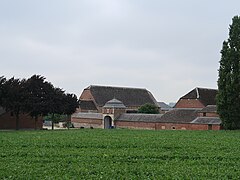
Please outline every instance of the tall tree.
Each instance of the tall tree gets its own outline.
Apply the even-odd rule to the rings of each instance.
[[[217,102],[218,112],[222,121],[222,124],[225,129],[240,129],[240,71],[240,16],[236,16],[232,18],[232,23],[230,26],[229,32],[229,36],[228,40],[223,42],[223,46],[221,52],[221,56],[219,72],[218,85],[219,92],[217,96]]]
[[[5,111],[11,112],[16,118],[16,130],[20,129],[19,128],[19,117],[20,113],[24,113],[24,106],[23,102],[24,102],[26,97],[24,85],[25,81],[25,79],[21,80],[19,79],[15,79],[14,77],[8,80],[4,83],[3,92],[2,106],[7,110]]]
[[[48,111],[50,115],[51,113],[52,127],[52,131],[54,128],[54,124],[56,120],[55,115],[58,114],[64,114],[64,92],[63,90],[59,88],[54,88],[53,86],[53,90],[51,90],[48,94],[49,97],[47,102],[49,110]]]
[[[3,94],[4,96],[3,92],[4,94],[4,83],[6,82],[6,78],[3,76],[1,76],[0,79],[0,106],[2,106]]]
[[[73,114],[79,106],[79,102],[76,95],[75,94],[71,94],[67,93],[66,95],[65,93],[64,102],[64,115],[65,113],[68,117],[67,118],[67,128],[69,128],[70,122],[70,118],[71,114]]]
[[[52,89],[52,85],[46,81],[45,82],[45,77],[38,75],[33,75],[31,78],[27,79],[26,84],[25,82],[26,95],[27,97],[24,104],[25,104],[25,109],[35,120],[35,129],[37,129],[37,123],[39,116],[42,116],[47,115],[48,111],[48,107],[46,106],[46,102],[50,100],[47,98],[51,98],[46,94]]]

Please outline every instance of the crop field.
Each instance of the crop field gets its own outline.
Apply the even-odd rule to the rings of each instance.
[[[0,131],[0,179],[240,179],[240,131],[158,131],[110,129],[112,130],[88,129],[81,129],[77,130],[34,131]]]

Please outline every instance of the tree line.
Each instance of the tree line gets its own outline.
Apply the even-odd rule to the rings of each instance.
[[[34,75],[27,79],[21,79],[13,77],[9,79],[3,76],[0,77],[0,106],[4,108],[8,112],[12,113],[16,118],[16,129],[19,130],[19,118],[20,114],[27,114],[31,116],[35,121],[35,130],[38,118],[46,115],[50,115],[52,120],[52,130],[54,127],[54,115],[59,114],[70,115],[75,112],[79,104],[76,94],[65,93],[63,89],[55,87],[50,82],[46,81],[46,78],[40,75]]]

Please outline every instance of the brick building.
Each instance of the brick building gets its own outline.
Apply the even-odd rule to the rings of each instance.
[[[30,116],[26,114],[21,114],[19,117],[19,129],[35,129],[35,125],[37,129],[42,129],[43,125],[43,121],[40,117],[36,123],[34,119]],[[11,113],[10,112],[6,112],[1,106],[0,108],[0,129],[16,129],[16,117]]]
[[[80,112],[73,114],[71,120],[75,127],[101,128],[105,128],[105,129],[113,127],[120,128],[146,129],[163,130],[176,130],[221,130],[221,121],[216,111],[215,98],[216,94],[216,90],[206,89],[200,88],[196,88],[184,96],[180,98],[174,109],[168,111],[164,114],[147,114],[127,113],[129,109],[123,102],[115,98],[105,103],[105,105],[101,106],[101,113],[99,110],[92,113],[86,113]]]
[[[218,91],[215,89],[201,88],[197,87],[189,92],[185,95],[180,98],[176,104],[174,108],[199,108],[201,109],[207,106],[208,105],[216,105],[216,96]]]
[[[126,111],[129,112],[137,112],[138,108],[143,105],[147,103],[153,104],[159,107],[159,106],[156,100],[153,96],[148,90],[139,88],[114,87],[110,86],[98,86],[92,85],[84,89],[80,97],[80,105],[79,112],[88,112],[101,113],[103,107],[108,101],[113,99],[114,98],[115,98],[121,101],[126,107]]]

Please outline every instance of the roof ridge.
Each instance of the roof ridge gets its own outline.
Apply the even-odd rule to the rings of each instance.
[[[219,89],[213,88],[209,88],[201,87],[197,87],[194,89],[199,89],[212,90],[217,90]]]
[[[101,87],[110,88],[114,88],[129,89],[135,89],[142,90],[146,90],[149,91],[145,88],[141,88],[133,87],[117,86],[111,86],[105,85],[107,86],[103,85],[91,85],[89,86],[85,89],[90,89],[92,87]]]

